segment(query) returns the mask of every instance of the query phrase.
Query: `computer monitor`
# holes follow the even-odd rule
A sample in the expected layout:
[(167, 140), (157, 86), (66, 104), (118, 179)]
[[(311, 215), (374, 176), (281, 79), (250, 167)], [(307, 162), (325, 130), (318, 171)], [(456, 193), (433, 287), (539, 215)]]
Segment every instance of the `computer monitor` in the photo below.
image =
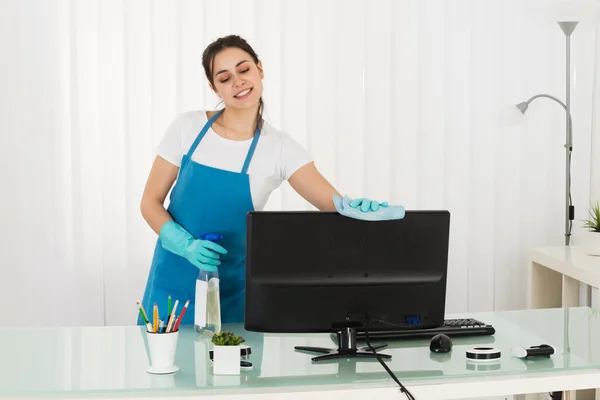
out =
[(288, 333), (336, 332), (339, 346), (337, 351), (326, 349), (308, 349), (328, 354), (320, 359), (353, 356), (368, 357), (374, 353), (356, 348), (356, 332), (366, 329), (386, 330), (439, 327), (444, 323), (450, 216), (449, 211), (407, 211), (403, 219), (386, 221), (364, 221), (343, 216), (336, 212), (306, 211), (250, 211), (247, 216), (247, 240), (245, 318), (245, 329), (250, 331)]

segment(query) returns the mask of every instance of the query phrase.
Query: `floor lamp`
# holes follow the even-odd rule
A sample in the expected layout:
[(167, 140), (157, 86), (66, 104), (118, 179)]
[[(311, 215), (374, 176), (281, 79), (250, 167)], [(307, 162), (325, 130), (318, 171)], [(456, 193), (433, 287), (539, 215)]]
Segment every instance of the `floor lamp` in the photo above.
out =
[(570, 108), (570, 37), (579, 22), (569, 21), (562, 21), (558, 23), (566, 37), (566, 104), (555, 97), (545, 94), (539, 94), (532, 97), (527, 101), (517, 104), (517, 108), (524, 114), (531, 102), (537, 98), (543, 97), (553, 100), (559, 104), (565, 109), (566, 115), (566, 141), (565, 145), (566, 157), (565, 210), (565, 245), (570, 245), (571, 230), (574, 217), (574, 208), (572, 201), (570, 190), (571, 182), (571, 167), (572, 137), (572, 122)]
[[(553, 96), (545, 94), (539, 94), (532, 97), (525, 102), (517, 104), (517, 107), (524, 115), (531, 102), (537, 98), (547, 98), (553, 100), (559, 104), (565, 109), (566, 117), (566, 141), (565, 145), (566, 157), (565, 209), (565, 245), (569, 247), (572, 224), (574, 217), (574, 209), (570, 192), (571, 174), (572, 131), (572, 120), (570, 110), (570, 37), (579, 22), (562, 21), (558, 23), (566, 37), (566, 104)], [(565, 352), (569, 352), (570, 346), (569, 340), (568, 323), (569, 318), (568, 309), (565, 309), (564, 346)], [(550, 392), (551, 398), (561, 398), (560, 392)]]

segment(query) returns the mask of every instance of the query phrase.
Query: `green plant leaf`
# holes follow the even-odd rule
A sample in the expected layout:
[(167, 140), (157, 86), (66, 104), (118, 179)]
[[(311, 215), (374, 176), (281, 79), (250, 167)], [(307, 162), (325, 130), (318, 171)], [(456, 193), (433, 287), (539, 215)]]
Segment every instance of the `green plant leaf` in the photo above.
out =
[(600, 202), (596, 202), (591, 204), (590, 208), (588, 210), (588, 218), (582, 220), (583, 224), (583, 227), (588, 229), (594, 232), (600, 232)]
[(212, 343), (219, 346), (236, 346), (246, 341), (243, 337), (234, 335), (231, 331), (227, 331), (223, 331), (218, 334), (213, 335), (212, 339)]

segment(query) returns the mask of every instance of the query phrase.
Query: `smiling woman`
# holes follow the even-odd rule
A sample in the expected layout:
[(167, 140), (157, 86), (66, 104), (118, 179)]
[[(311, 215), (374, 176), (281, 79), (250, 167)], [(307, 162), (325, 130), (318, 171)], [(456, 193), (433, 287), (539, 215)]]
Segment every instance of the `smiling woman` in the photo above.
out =
[[(229, 108), (226, 121), (225, 111), (217, 122), (217, 132), (229, 139), (227, 127), (229, 125), (232, 137), (245, 139), (252, 136), (256, 130), (260, 133), (260, 126), (264, 104), (262, 97), (264, 73), (262, 67), (262, 63), (255, 52), (247, 42), (239, 36), (231, 35), (211, 43), (204, 52), (202, 61), (205, 73), (210, 87), (225, 104), (225, 109)], [(247, 120), (253, 120), (251, 132), (245, 131), (249, 125)]]
[[(157, 240), (143, 301), (143, 307), (149, 311), (154, 303), (165, 304), (169, 295), (182, 301), (191, 300), (182, 323), (192, 323), (195, 312), (194, 288), (198, 270), (219, 270), (221, 314), (222, 322), (243, 322), (245, 290), (245, 219), (248, 211), (262, 210), (272, 192), (285, 180), (306, 200), (321, 210), (334, 210), (333, 195), (341, 196), (336, 189), (320, 174), (306, 151), (288, 135), (274, 128), (262, 119), (263, 67), (257, 55), (247, 42), (239, 36), (226, 36), (210, 44), (204, 52), (202, 62), (209, 86), (226, 106), (218, 111), (203, 110), (184, 113), (172, 122), (157, 149), (157, 155), (148, 178), (141, 203), (141, 211), (146, 221), (159, 236)], [(388, 204), (364, 199), (358, 199), (351, 204), (363, 213), (373, 212)], [(222, 237), (218, 244), (200, 238), (205, 233), (214, 233)], [(169, 208), (165, 210), (163, 203), (172, 186)], [(145, 323), (140, 316), (138, 324)]]

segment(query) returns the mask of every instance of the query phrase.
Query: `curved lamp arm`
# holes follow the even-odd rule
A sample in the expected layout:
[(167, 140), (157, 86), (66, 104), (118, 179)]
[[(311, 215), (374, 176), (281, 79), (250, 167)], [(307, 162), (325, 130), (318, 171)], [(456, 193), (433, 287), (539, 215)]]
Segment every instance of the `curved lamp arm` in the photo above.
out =
[[(567, 107), (562, 101), (555, 97), (547, 94), (538, 94), (533, 96), (528, 100), (526, 102), (522, 102), (516, 105), (523, 115), (526, 112), (530, 103), (537, 98), (544, 97), (553, 100), (559, 104), (567, 111)], [(571, 150), (573, 145), (572, 138), (572, 119), (570, 113), (568, 113), (569, 127), (568, 138), (568, 143), (565, 144), (565, 147), (567, 147)]]
[(547, 94), (537, 94), (525, 102), (528, 106), (534, 99), (538, 98), (543, 97), (551, 99), (557, 102), (566, 110), (567, 108), (565, 104), (562, 101), (555, 97)]

